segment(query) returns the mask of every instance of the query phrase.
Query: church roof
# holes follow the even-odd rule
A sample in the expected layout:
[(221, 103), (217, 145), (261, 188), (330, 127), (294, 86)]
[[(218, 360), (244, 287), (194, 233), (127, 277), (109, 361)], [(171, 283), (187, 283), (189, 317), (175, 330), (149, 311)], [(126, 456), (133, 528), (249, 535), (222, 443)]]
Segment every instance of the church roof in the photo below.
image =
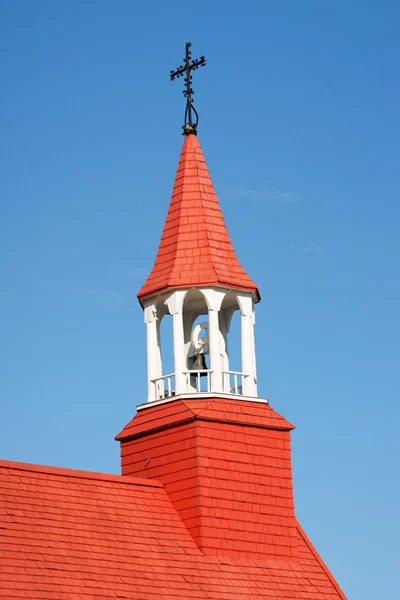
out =
[(233, 248), (199, 142), (195, 135), (187, 135), (181, 153), (169, 208), (155, 262), (150, 274), (138, 294), (139, 300), (155, 293), (177, 288), (198, 286), (225, 286), (252, 291), (259, 300), (259, 293), (257, 287), (240, 265)]
[(136, 477), (120, 476), (0, 461), (0, 596), (9, 600), (27, 598), (46, 600), (103, 600), (113, 598), (125, 598), (133, 600), (170, 600), (184, 597), (190, 600), (248, 600), (256, 598), (328, 600), (345, 599), (338, 586), (299, 525), (297, 524), (298, 559), (285, 560), (257, 560), (253, 558), (203, 555), (184, 525), (160, 482)]

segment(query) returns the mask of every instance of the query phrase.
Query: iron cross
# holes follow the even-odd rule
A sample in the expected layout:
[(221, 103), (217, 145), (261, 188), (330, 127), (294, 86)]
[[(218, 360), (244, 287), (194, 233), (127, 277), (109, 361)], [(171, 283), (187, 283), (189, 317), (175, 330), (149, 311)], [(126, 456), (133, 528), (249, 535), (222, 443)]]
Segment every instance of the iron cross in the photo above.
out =
[[(186, 99), (185, 122), (183, 127), (184, 135), (197, 134), (198, 114), (193, 105), (193, 98), (194, 92), (191, 86), (192, 82), (192, 71), (206, 65), (206, 60), (204, 56), (201, 56), (200, 59), (195, 60), (191, 59), (191, 50), (190, 52), (191, 42), (186, 42), (186, 56), (184, 59), (184, 64), (179, 66), (175, 71), (171, 70), (170, 73), (170, 77), (171, 81), (185, 75), (185, 88), (183, 92)], [(192, 110), (196, 119), (195, 124), (192, 119)]]

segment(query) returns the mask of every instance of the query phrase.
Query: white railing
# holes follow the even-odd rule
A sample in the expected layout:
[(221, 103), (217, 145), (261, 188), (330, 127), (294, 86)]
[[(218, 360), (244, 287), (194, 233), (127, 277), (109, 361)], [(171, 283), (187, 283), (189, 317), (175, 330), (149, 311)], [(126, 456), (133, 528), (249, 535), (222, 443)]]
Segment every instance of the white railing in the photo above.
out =
[(174, 391), (175, 383), (175, 374), (173, 373), (151, 380), (151, 382), (154, 384), (155, 398), (157, 400), (170, 397), (175, 395), (175, 389)]
[[(209, 392), (211, 388), (210, 383), (210, 375), (213, 371), (208, 369), (204, 369), (202, 370), (193, 370), (185, 371), (184, 373), (186, 377), (186, 385), (187, 393), (194, 390), (198, 393), (205, 393)], [(203, 375), (206, 374), (206, 377)]]
[[(202, 370), (189, 370), (184, 372), (186, 380), (186, 393), (194, 392), (197, 393), (208, 393), (212, 392), (211, 383), (213, 371), (209, 369)], [(250, 375), (244, 373), (233, 371), (221, 371), (222, 377), (222, 389), (224, 394), (243, 395), (243, 387), (244, 379)], [(150, 381), (154, 386), (154, 400), (159, 400), (175, 396), (175, 373), (171, 373)]]
[(239, 395), (243, 395), (243, 384), (244, 378), (248, 376), (245, 373), (232, 371), (222, 371), (223, 379), (223, 387), (224, 393)]

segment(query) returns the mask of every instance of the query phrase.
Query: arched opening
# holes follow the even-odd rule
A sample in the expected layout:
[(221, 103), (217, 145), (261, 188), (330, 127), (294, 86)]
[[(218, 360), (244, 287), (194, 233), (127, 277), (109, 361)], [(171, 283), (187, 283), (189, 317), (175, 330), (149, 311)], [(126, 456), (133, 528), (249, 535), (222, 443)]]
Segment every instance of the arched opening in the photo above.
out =
[(206, 392), (210, 391), (210, 372), (208, 334), (208, 310), (206, 302), (202, 293), (196, 289), (191, 289), (186, 296), (183, 305), (183, 319), (186, 365), (186, 372), (185, 372), (187, 392)]
[(223, 392), (231, 394), (243, 394), (241, 340), (241, 315), (236, 295), (233, 291), (229, 291), (226, 295), (222, 304), (220, 314), (220, 329), (225, 341), (226, 355), (222, 368), (223, 374)]
[(157, 303), (157, 318), (158, 368), (159, 378), (156, 384), (156, 393), (157, 399), (172, 396), (175, 388), (173, 375), (174, 371), (173, 336), (173, 330), (172, 317), (168, 313), (163, 297), (159, 297)]
[(161, 366), (161, 372), (163, 376), (174, 372), (173, 338), (173, 330), (172, 317), (168, 314), (163, 314), (159, 323), (160, 354)]

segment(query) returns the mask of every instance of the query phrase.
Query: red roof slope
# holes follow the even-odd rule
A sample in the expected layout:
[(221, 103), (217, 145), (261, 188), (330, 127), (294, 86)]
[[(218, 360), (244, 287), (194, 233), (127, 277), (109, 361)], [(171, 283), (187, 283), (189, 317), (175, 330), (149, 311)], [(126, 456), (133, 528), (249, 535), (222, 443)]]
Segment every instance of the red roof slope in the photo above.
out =
[(293, 430), (294, 426), (264, 402), (257, 403), (236, 399), (210, 398), (197, 400), (188, 398), (189, 399), (180, 399), (153, 407), (149, 406), (137, 413), (132, 419), (116, 437), (118, 441), (138, 435), (144, 432), (148, 433), (166, 426), (185, 422), (198, 418), (209, 421), (215, 420), (247, 425), (256, 425), (273, 429)]
[(298, 531), (299, 559), (285, 561), (203, 556), (184, 526), (159, 481), (108, 475), (0, 461), (0, 596), (9, 600), (27, 598), (46, 600), (108, 600), (112, 598), (125, 598), (135, 600), (166, 600), (186, 598), (190, 600), (247, 600), (258, 598), (281, 600), (346, 600), (344, 596), (299, 526)]
[(199, 142), (195, 135), (187, 135), (181, 153), (169, 208), (158, 251), (152, 271), (138, 294), (139, 300), (149, 295), (169, 289), (193, 286), (208, 286), (217, 285), (249, 290), (259, 296), (257, 288), (238, 262), (227, 231), (225, 222), (211, 180)]

